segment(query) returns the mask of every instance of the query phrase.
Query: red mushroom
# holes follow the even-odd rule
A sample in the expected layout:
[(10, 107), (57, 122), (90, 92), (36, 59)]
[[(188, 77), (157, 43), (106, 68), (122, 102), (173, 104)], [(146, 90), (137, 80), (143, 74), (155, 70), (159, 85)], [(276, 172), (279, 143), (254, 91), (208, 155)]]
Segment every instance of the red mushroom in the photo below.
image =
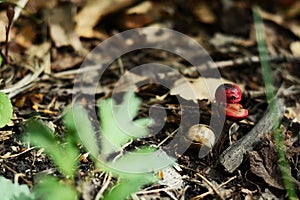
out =
[(225, 107), (224, 111), (226, 115), (226, 118), (233, 121), (239, 121), (246, 118), (248, 115), (248, 110), (243, 108), (243, 106), (237, 102), (240, 102), (242, 98), (242, 92), (240, 88), (236, 85), (234, 84), (230, 84), (226, 83), (228, 84), (220, 85), (217, 89), (215, 95), (216, 101), (219, 103), (225, 103)]
[(237, 103), (232, 104), (228, 103), (230, 104), (227, 104), (225, 110), (227, 120), (228, 119), (234, 121), (239, 121), (246, 118), (248, 115), (248, 110), (246, 109), (244, 109), (242, 105)]
[(227, 84), (220, 85), (217, 89), (215, 95), (216, 101), (220, 102), (229, 103), (237, 103), (241, 101), (242, 97), (242, 92), (238, 85), (232, 84), (225, 83)]

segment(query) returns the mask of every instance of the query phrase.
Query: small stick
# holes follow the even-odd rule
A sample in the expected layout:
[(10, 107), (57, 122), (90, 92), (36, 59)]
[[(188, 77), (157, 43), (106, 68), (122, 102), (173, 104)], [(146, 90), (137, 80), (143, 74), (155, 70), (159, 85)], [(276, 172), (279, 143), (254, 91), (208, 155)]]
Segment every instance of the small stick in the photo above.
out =
[[(192, 198), (193, 199), (202, 199), (208, 195), (213, 194), (213, 190), (212, 189), (210, 190), (209, 191), (204, 193), (200, 195), (198, 195)], [(223, 183), (218, 186), (217, 189), (219, 189), (227, 184), (236, 178), (238, 176), (233, 176), (235, 177), (232, 177)]]
[(21, 152), (22, 153), (12, 154), (6, 154), (2, 156), (0, 155), (1, 160), (2, 159), (5, 159), (17, 157), (29, 151), (30, 151), (36, 147), (32, 147), (27, 149), (26, 150)]
[(243, 160), (244, 156), (244, 154), (248, 151), (252, 150), (255, 145), (259, 142), (262, 135), (272, 130), (273, 126), (273, 122), (275, 118), (278, 122), (282, 118), (284, 113), (284, 109), (283, 100), (279, 99), (277, 101), (277, 106), (274, 106), (276, 109), (268, 111), (251, 131), (239, 140), (232, 145), (227, 148), (220, 156), (219, 158), (219, 162), (225, 167), (225, 170), (231, 173), (236, 169), (239, 167)]
[[(199, 173), (195, 174), (200, 177), (203, 181), (207, 183), (211, 188), (220, 198), (220, 199), (225, 200), (225, 199), (221, 193), (219, 192), (218, 188), (217, 188), (207, 179), (202, 175)], [(199, 199), (197, 198), (193, 198), (193, 200), (195, 199)]]
[(103, 195), (105, 191), (109, 186), (111, 184), (112, 176), (111, 174), (106, 174), (105, 179), (103, 182), (103, 184), (101, 188), (97, 194), (95, 198), (97, 200), (98, 200), (103, 197)]
[[(14, 173), (14, 175), (20, 174), (19, 173), (7, 165), (3, 163), (3, 165), (2, 163), (3, 167)], [(33, 186), (32, 182), (28, 180), (25, 178), (23, 177), (25, 176), (19, 176), (28, 186), (32, 187)]]
[[(222, 61), (216, 61), (215, 64), (216, 64), (218, 68), (223, 68), (233, 66), (237, 66), (247, 64), (253, 64), (261, 62), (259, 56), (252, 56), (250, 57), (243, 57), (230, 60)], [(298, 63), (300, 62), (300, 58), (299, 57), (280, 55), (272, 55), (274, 56), (270, 56), (268, 60), (271, 62), (275, 62), (282, 63), (280, 62), (294, 63)]]
[(9, 46), (9, 42), (8, 40), (9, 38), (9, 34), (10, 30), (13, 20), (15, 13), (14, 8), (13, 6), (9, 4), (7, 8), (7, 11), (8, 25), (6, 28), (6, 33), (5, 48), (5, 52), (4, 59), (6, 64), (10, 63), (9, 62), (8, 53)]

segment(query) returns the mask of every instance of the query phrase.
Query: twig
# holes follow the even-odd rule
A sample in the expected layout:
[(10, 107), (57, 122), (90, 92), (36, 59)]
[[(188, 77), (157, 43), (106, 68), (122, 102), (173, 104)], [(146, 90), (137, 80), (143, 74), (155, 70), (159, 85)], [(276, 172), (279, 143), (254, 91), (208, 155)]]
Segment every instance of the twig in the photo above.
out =
[[(240, 65), (247, 64), (251, 64), (260, 63), (260, 59), (259, 56), (252, 56), (250, 57), (237, 58), (235, 59), (224, 61), (219, 61), (215, 62), (218, 68), (222, 68), (227, 67)], [(281, 62), (296, 63), (300, 63), (300, 59), (299, 57), (289, 56), (280, 55), (276, 55), (274, 56), (270, 56), (269, 59), (270, 62)]]
[(170, 138), (177, 132), (179, 128), (178, 128), (175, 130), (170, 134), (162, 141), (156, 146), (158, 148), (162, 145)]
[[(86, 66), (84, 68), (74, 69), (64, 71), (52, 74), (53, 77), (58, 78), (62, 78), (65, 76), (80, 74), (88, 72), (95, 71), (102, 69), (109, 60), (110, 59), (104, 59), (100, 61), (102, 62), (96, 65)], [(230, 60), (218, 61), (214, 62), (217, 67), (219, 68), (223, 68), (227, 67), (236, 66), (247, 64), (252, 64), (261, 62), (260, 61), (259, 56), (254, 56), (250, 57), (246, 57), (238, 58)], [(280, 55), (276, 55), (274, 56), (270, 56), (269, 62), (279, 62), (296, 63), (300, 63), (300, 57), (288, 56)], [(173, 75), (176, 76), (179, 74), (176, 72), (173, 73), (169, 73), (168, 75), (169, 77)], [(197, 70), (197, 69), (193, 67), (191, 69), (190, 67), (191, 73), (198, 71)]]
[[(173, 187), (174, 186), (168, 186), (170, 187), (155, 189), (149, 190), (145, 190), (134, 193), (134, 194), (139, 195), (151, 194), (155, 193), (164, 192), (168, 194), (166, 191), (171, 190), (169, 191), (174, 190)], [(177, 183), (173, 184), (176, 185), (177, 185)]]
[(30, 151), (36, 147), (32, 147), (30, 148), (29, 148), (24, 151), (23, 151), (20, 153), (10, 155), (6, 154), (2, 156), (0, 156), (1, 159), (4, 159), (17, 157), (29, 151)]
[(29, 74), (24, 77), (19, 81), (13, 85), (12, 85), (9, 87), (2, 90), (0, 90), (1, 92), (8, 93), (9, 98), (11, 98), (18, 94), (19, 93), (32, 86), (33, 83), (37, 80), (39, 76), (44, 70), (44, 65), (43, 65), (32, 74)]
[[(19, 173), (7, 165), (3, 163), (2, 166), (3, 164), (3, 168), (4, 167), (15, 174), (15, 175), (19, 174)], [(31, 181), (28, 181), (28, 180), (23, 177), (25, 176), (17, 176), (20, 177), (26, 184), (27, 182), (27, 186), (28, 184), (31, 188), (33, 186)]]
[(111, 173), (110, 175), (109, 173), (107, 176), (106, 174), (106, 179), (103, 181), (104, 183), (101, 188), (97, 194), (95, 198), (95, 200), (98, 200), (103, 197), (103, 194), (108, 187), (111, 181), (112, 177)]
[[(212, 189), (210, 190), (209, 191), (204, 193), (200, 195), (198, 195), (192, 198), (195, 199), (202, 199), (206, 196), (212, 194), (213, 194), (213, 190)], [(237, 177), (238, 176), (235, 176), (228, 179), (228, 180), (221, 184), (217, 187), (219, 189), (224, 186), (226, 185)]]
[(273, 120), (276, 119), (279, 121), (282, 117), (284, 112), (284, 107), (282, 99), (278, 99), (277, 103), (278, 105), (276, 106), (277, 110), (269, 110), (251, 131), (239, 140), (232, 145), (230, 146), (220, 155), (219, 160), (221, 164), (225, 167), (225, 170), (231, 173), (236, 169), (239, 167), (243, 160), (244, 156), (244, 154), (248, 151), (252, 150), (255, 145), (259, 142), (262, 135), (272, 130), (273, 126)]
[[(220, 193), (218, 188), (217, 188), (207, 179), (202, 175), (199, 173), (195, 174), (198, 176), (211, 187), (211, 189), (221, 198), (219, 199), (225, 200), (225, 199), (221, 193)], [(192, 198), (193, 200), (198, 199), (200, 198), (194, 198), (196, 197)]]
[(121, 58), (121, 57), (117, 59), (118, 64), (120, 68), (120, 75), (124, 74), (124, 67), (123, 62)]
[(218, 186), (221, 187), (222, 187), (226, 185), (233, 180), (237, 178), (237, 176), (234, 176), (228, 179), (228, 180), (223, 183)]

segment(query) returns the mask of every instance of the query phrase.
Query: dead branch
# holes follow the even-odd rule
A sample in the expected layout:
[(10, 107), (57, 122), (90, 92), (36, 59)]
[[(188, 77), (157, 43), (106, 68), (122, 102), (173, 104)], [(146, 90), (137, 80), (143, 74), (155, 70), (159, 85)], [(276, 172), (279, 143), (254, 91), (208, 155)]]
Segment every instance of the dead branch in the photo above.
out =
[(255, 145), (260, 141), (260, 139), (264, 133), (267, 133), (272, 130), (273, 126), (273, 122), (275, 118), (278, 122), (283, 117), (284, 111), (284, 105), (282, 100), (278, 99), (277, 104), (277, 106), (273, 107), (276, 109), (272, 110), (269, 110), (251, 131), (235, 143), (227, 148), (220, 156), (219, 158), (219, 162), (225, 167), (225, 170), (231, 173), (236, 169), (239, 167), (243, 160), (244, 156), (246, 152), (252, 150)]

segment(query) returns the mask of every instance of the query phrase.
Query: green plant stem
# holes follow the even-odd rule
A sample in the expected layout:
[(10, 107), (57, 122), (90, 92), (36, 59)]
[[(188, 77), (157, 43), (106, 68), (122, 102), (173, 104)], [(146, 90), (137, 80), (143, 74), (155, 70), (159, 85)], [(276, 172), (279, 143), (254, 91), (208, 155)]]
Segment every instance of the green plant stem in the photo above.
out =
[[(262, 70), (263, 79), (265, 86), (267, 100), (271, 111), (275, 110), (277, 105), (278, 105), (275, 97), (273, 84), (272, 71), (269, 64), (268, 52), (267, 48), (263, 22), (261, 17), (259, 14), (259, 7), (255, 7), (251, 10), (253, 11), (253, 15), (256, 38), (258, 44), (258, 48), (259, 54)], [(288, 161), (286, 157), (286, 148), (284, 143), (283, 132), (279, 127), (280, 125), (280, 121), (273, 117), (273, 128), (274, 138), (276, 146), (277, 151), (278, 161), (281, 171), (284, 183), (289, 199), (297, 199), (297, 197), (294, 186), (292, 181), (292, 177), (290, 172), (289, 165)]]

